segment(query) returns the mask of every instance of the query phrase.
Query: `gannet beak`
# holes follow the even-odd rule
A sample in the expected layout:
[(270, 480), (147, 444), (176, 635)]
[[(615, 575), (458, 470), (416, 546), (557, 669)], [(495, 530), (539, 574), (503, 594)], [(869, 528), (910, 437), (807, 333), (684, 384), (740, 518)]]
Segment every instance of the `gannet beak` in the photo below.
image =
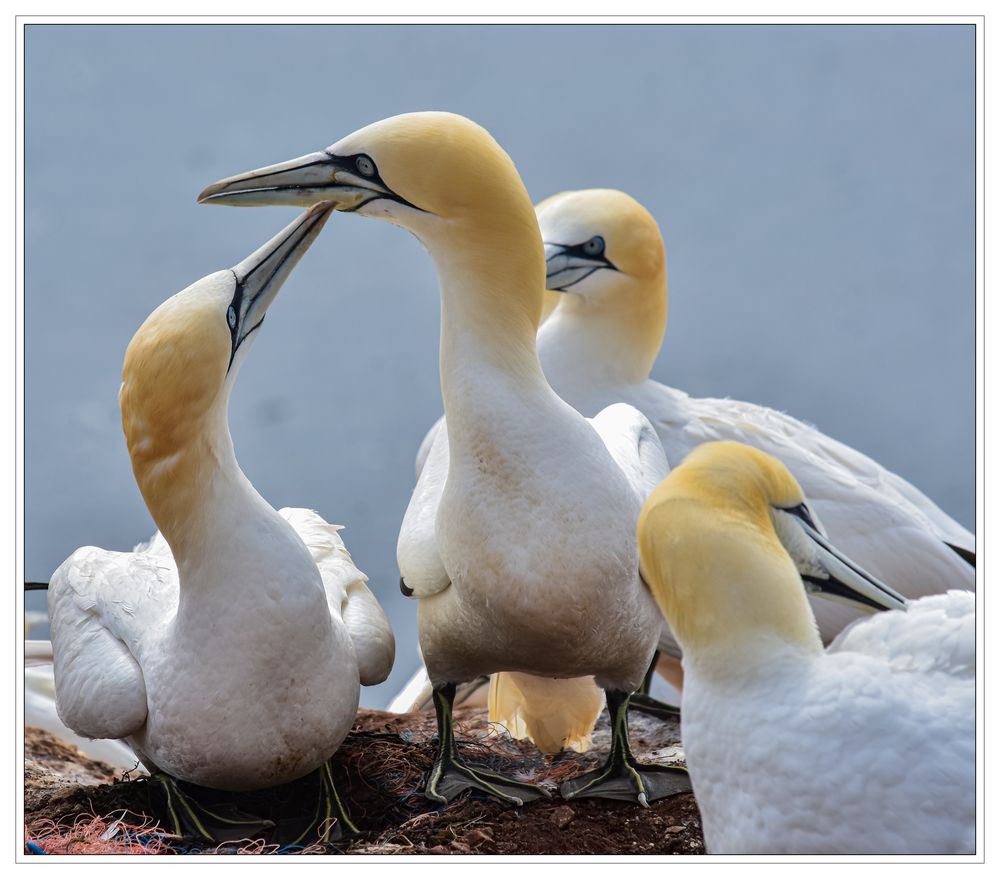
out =
[(396, 194), (378, 177), (366, 177), (357, 172), (355, 157), (340, 157), (324, 151), (309, 154), (295, 159), (230, 177), (209, 186), (201, 192), (198, 198), (199, 203), (244, 206), (258, 206), (279, 205), (308, 206), (321, 202), (330, 202), (342, 211), (351, 212), (374, 200), (387, 199), (415, 207)]
[(232, 268), (237, 288), (228, 314), (232, 341), (230, 366), (241, 343), (260, 326), (268, 309), (287, 278), (322, 229), (334, 208), (333, 203), (320, 203), (305, 212), (252, 254)]
[(802, 504), (797, 507), (780, 511), (788, 514), (808, 541), (812, 553), (808, 571), (799, 570), (807, 592), (859, 607), (870, 612), (896, 609), (905, 610), (907, 605), (904, 597), (853, 562), (835, 548), (816, 526), (807, 508)]
[(582, 245), (565, 245), (544, 243), (546, 262), (546, 285), (547, 289), (561, 292), (584, 280), (598, 270), (609, 268), (617, 271), (617, 267), (602, 255), (598, 256), (589, 256), (582, 252)]

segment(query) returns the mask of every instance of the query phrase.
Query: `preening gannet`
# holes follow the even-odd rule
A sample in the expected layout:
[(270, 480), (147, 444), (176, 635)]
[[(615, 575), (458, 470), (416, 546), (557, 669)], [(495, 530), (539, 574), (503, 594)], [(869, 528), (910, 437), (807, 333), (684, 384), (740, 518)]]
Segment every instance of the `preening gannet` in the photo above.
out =
[(853, 624), (825, 650), (803, 586), (869, 605), (898, 606), (900, 598), (841, 555), (820, 532), (798, 485), (778, 459), (743, 444), (723, 442), (701, 445), (651, 494), (640, 519), (639, 538), (643, 571), (683, 650), (682, 728), (686, 756), (701, 814), (707, 850), (712, 853), (923, 854), (973, 853), (975, 846), (975, 689), (974, 593), (959, 590), (925, 597)]
[(65, 724), (87, 738), (125, 738), (146, 767), (163, 782), (176, 831), (210, 837), (233, 832), (234, 821), (201, 808), (181, 792), (174, 779), (228, 791), (252, 790), (288, 782), (318, 770), (321, 791), (316, 820), (336, 814), (340, 820), (324, 834), (340, 835), (352, 828), (334, 789), (327, 759), (337, 750), (356, 716), (360, 683), (380, 683), (390, 671), (395, 647), (388, 622), (333, 527), (309, 510), (274, 510), (255, 490), (238, 465), (228, 427), (228, 401), (235, 377), (280, 287), (327, 220), (333, 206), (323, 204), (309, 210), (233, 269), (211, 274), (167, 300), (146, 319), (127, 347), (120, 396), (123, 427), (135, 477), (159, 531), (149, 543), (126, 554), (88, 547), (77, 550), (52, 576), (48, 596), (58, 713)]
[(452, 731), (451, 708), (456, 683), (501, 669), (557, 678), (592, 675), (605, 691), (614, 726), (612, 753), (605, 768), (564, 784), (563, 796), (607, 796), (645, 802), (688, 787), (685, 774), (664, 767), (639, 764), (630, 751), (625, 721), (628, 696), (641, 682), (657, 642), (662, 618), (638, 574), (635, 526), (643, 498), (666, 469), (661, 447), (646, 419), (630, 406), (611, 406), (589, 421), (553, 393), (540, 368), (534, 343), (542, 307), (545, 268), (541, 240), (530, 200), (511, 160), (484, 129), (462, 117), (440, 112), (397, 116), (366, 127), (320, 152), (213, 184), (202, 193), (201, 201), (234, 204), (304, 204), (331, 199), (356, 213), (387, 219), (412, 231), (430, 253), (439, 274), (442, 299), (441, 378), (449, 444), (447, 456), (431, 453), (409, 504), (399, 537), (398, 556), (406, 593), (417, 597), (420, 645), (432, 681), (441, 745), (426, 794), (444, 802), (471, 786), (516, 803), (538, 796), (538, 788), (467, 766), (458, 755)]

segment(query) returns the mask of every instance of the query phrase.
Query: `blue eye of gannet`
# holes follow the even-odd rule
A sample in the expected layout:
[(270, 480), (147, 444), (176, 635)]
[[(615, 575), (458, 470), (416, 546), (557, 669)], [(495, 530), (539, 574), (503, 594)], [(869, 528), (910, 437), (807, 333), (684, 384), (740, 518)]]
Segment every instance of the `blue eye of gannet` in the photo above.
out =
[(546, 284), (548, 289), (563, 292), (589, 277), (601, 268), (619, 271), (617, 267), (605, 254), (606, 240), (598, 234), (579, 244), (570, 245), (544, 241), (546, 252)]
[[(326, 151), (324, 163), (338, 167), (351, 174), (358, 176), (376, 185), (369, 187), (362, 187), (372, 193), (363, 200), (351, 207), (343, 207), (339, 209), (346, 213), (350, 213), (371, 202), (380, 199), (390, 200), (422, 212), (426, 211), (394, 192), (383, 180), (373, 159), (368, 154), (360, 153), (344, 156), (340, 156)], [(336, 189), (338, 184), (334, 184), (332, 189)]]
[(228, 308), (227, 315), (227, 319), (229, 326), (231, 330), (235, 329), (237, 318), (236, 311), (232, 304)]

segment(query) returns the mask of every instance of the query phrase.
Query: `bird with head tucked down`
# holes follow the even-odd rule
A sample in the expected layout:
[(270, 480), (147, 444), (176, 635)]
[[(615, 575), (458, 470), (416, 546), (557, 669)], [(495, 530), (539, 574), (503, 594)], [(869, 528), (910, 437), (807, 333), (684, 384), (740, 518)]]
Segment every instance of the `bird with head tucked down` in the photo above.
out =
[[(642, 569), (683, 651), (682, 735), (709, 853), (871, 854), (968, 853), (975, 851), (975, 600), (971, 591), (951, 591), (909, 602), (844, 556), (821, 530), (798, 483), (777, 459), (742, 443), (718, 442), (698, 446), (649, 497), (639, 522)], [(854, 623), (825, 650), (806, 592), (871, 610), (888, 607), (889, 611)]]

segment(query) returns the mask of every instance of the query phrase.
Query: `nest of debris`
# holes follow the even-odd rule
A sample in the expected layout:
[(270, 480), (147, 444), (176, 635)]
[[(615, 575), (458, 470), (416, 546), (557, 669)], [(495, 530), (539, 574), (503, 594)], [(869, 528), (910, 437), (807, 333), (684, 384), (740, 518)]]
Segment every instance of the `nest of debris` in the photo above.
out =
[[(421, 790), (436, 755), (436, 728), (432, 713), (393, 714), (363, 709), (333, 761), (334, 781), (361, 835), (341, 843), (290, 845), (312, 818), (318, 794), (318, 779), (311, 777), (265, 791), (231, 794), (185, 785), (205, 806), (228, 806), (272, 820), (275, 826), (265, 837), (207, 845), (201, 840), (170, 837), (164, 830), (165, 805), (159, 786), (135, 774), (119, 775), (39, 730), (26, 730), (25, 852), (60, 854), (125, 853), (332, 854), (696, 854), (704, 852), (699, 815), (692, 794), (677, 794), (646, 807), (605, 800), (562, 801), (556, 794), (562, 781), (598, 766), (606, 756), (610, 734), (605, 720), (597, 727), (592, 751), (550, 756), (488, 724), (482, 709), (459, 708), (454, 714), (459, 748), (470, 763), (542, 786), (555, 796), (515, 808), (470, 792), (444, 807), (424, 799)], [(634, 715), (630, 723), (633, 748), (641, 760), (668, 760), (680, 741), (677, 723)]]

